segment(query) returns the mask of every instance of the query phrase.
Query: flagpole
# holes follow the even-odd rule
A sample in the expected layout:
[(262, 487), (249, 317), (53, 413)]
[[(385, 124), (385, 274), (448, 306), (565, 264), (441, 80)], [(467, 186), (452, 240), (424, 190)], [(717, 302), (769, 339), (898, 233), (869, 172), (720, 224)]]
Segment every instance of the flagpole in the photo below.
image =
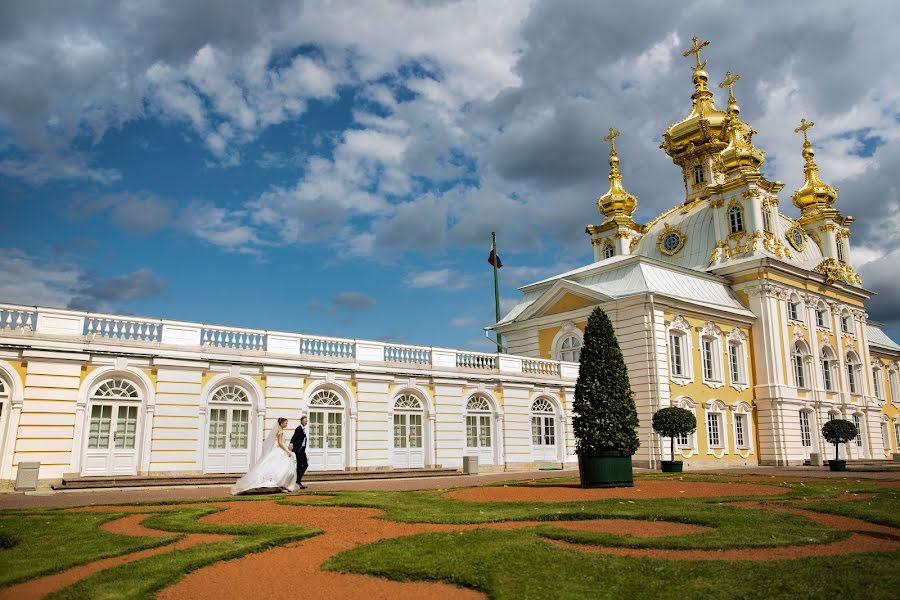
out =
[[(499, 323), (501, 317), (500, 313), (499, 292), (497, 261), (496, 236), (495, 232), (492, 232), (492, 250), (494, 258), (492, 262), (494, 283), (495, 309), (495, 322)], [(497, 349), (498, 353), (502, 353), (502, 338), (499, 332), (496, 332)]]

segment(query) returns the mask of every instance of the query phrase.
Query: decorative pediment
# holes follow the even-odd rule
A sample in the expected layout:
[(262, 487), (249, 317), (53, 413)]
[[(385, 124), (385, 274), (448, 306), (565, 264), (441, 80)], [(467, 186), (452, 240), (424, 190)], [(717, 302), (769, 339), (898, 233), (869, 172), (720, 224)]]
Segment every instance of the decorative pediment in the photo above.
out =
[(684, 317), (680, 315), (678, 315), (671, 320), (666, 322), (667, 329), (674, 330), (678, 330), (686, 332), (689, 332), (691, 328), (690, 325)]
[(515, 320), (519, 322), (540, 316), (558, 314), (577, 309), (593, 306), (611, 300), (610, 296), (601, 293), (580, 284), (566, 280), (557, 280), (535, 301), (518, 316)]
[(697, 328), (697, 329), (701, 336), (707, 336), (718, 337), (722, 335), (722, 330), (717, 325), (710, 321), (708, 321), (702, 326)]

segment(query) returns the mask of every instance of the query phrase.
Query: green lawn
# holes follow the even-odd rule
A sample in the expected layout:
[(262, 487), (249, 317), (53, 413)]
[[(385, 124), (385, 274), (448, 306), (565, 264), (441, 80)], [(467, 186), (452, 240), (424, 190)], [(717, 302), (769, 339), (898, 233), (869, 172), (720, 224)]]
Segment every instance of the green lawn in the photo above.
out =
[[(543, 522), (541, 526), (505, 531), (487, 529), (455, 533), (423, 534), (364, 545), (331, 558), (326, 568), (347, 572), (364, 573), (400, 580), (439, 580), (479, 589), (494, 598), (606, 597), (727, 598), (895, 597), (900, 584), (899, 552), (775, 561), (672, 561), (595, 554), (557, 546), (550, 539), (592, 544), (641, 548), (696, 549), (756, 548), (790, 545), (830, 543), (847, 537), (849, 533), (825, 527), (801, 516), (766, 509), (733, 506), (727, 502), (741, 497), (738, 485), (732, 497), (696, 499), (602, 500), (556, 503), (473, 503), (444, 498), (445, 490), (421, 492), (336, 492), (327, 499), (313, 500), (300, 495), (279, 498), (278, 503), (375, 508), (385, 510), (385, 518), (401, 522), (458, 524), (529, 520)], [(126, 513), (116, 511), (71, 513), (58, 510), (0, 512), (0, 588), (95, 560), (166, 544), (188, 533), (231, 534), (235, 538), (148, 557), (95, 574), (50, 596), (56, 599), (152, 598), (157, 590), (206, 565), (299, 540), (318, 533), (289, 524), (217, 525), (200, 522), (201, 517), (222, 510), (212, 506), (186, 506), (157, 512), (143, 522), (146, 526), (173, 533), (165, 538), (130, 537), (104, 532), (99, 526)], [(784, 487), (784, 495), (748, 498), (776, 505), (784, 504), (835, 513), (899, 527), (900, 491), (865, 481), (786, 482), (773, 477), (769, 484)], [(690, 535), (644, 538), (555, 528), (553, 522), (604, 518), (660, 520), (702, 525), (711, 529)], [(715, 481), (715, 476), (689, 475), (651, 475), (646, 478)], [(833, 500), (846, 492), (878, 494), (872, 500)], [(238, 501), (269, 500), (273, 497), (257, 497)], [(144, 505), (151, 514), (158, 503)]]

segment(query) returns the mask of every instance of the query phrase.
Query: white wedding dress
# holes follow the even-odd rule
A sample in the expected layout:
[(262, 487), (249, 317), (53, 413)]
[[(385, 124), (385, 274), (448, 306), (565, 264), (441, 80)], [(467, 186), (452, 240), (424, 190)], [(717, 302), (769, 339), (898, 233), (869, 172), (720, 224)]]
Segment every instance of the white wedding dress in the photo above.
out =
[(288, 453), (278, 445), (277, 439), (283, 430), (276, 426), (269, 434), (263, 446), (260, 460), (231, 487), (231, 494), (236, 495), (251, 492), (276, 491), (295, 491), (300, 489), (296, 482), (296, 457), (293, 452)]

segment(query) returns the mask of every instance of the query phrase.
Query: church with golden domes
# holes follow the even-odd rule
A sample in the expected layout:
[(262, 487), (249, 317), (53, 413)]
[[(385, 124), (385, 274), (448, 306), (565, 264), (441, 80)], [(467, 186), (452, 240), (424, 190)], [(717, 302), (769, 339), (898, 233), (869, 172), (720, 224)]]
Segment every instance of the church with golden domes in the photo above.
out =
[(835, 450), (822, 439), (821, 425), (835, 417), (854, 421), (862, 435), (841, 449), (842, 456), (854, 459), (888, 459), (900, 444), (900, 347), (867, 318), (865, 303), (871, 295), (851, 265), (850, 235), (853, 218), (840, 213), (837, 190), (822, 181), (810, 136), (814, 123), (803, 118), (795, 130), (804, 161), (804, 184), (790, 195), (800, 215), (797, 220), (779, 211), (784, 183), (768, 180), (760, 171), (766, 153), (754, 145), (754, 129), (742, 119), (734, 88), (741, 76), (728, 72), (719, 87), (727, 93), (727, 108), (717, 108), (701, 52), (710, 42), (697, 39), (683, 55), (693, 61), (693, 90), (689, 115), (663, 132), (661, 148), (683, 172), (684, 200), (645, 224), (632, 219), (639, 200), (626, 189), (615, 144), (620, 132), (609, 129), (609, 190), (596, 201), (603, 222), (585, 227), (593, 247), (594, 263), (526, 286), (520, 302), (492, 328), (506, 337), (511, 354), (577, 361), (586, 319), (595, 305), (603, 308), (612, 320), (627, 363), (641, 423), (641, 445), (635, 463), (649, 465), (670, 452), (650, 428), (652, 414), (662, 407), (679, 406), (696, 413), (698, 428), (694, 435), (677, 440), (675, 458), (694, 466), (803, 464), (812, 454), (827, 457)]

